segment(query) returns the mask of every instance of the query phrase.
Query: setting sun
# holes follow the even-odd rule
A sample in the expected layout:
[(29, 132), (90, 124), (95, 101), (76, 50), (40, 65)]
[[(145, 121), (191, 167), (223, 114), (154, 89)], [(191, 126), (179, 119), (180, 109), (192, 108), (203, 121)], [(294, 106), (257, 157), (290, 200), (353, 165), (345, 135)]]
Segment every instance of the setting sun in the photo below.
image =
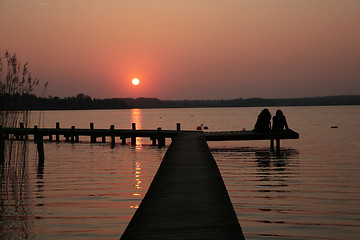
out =
[(133, 78), (132, 80), (132, 84), (136, 86), (136, 84), (137, 86), (140, 82), (138, 78)]

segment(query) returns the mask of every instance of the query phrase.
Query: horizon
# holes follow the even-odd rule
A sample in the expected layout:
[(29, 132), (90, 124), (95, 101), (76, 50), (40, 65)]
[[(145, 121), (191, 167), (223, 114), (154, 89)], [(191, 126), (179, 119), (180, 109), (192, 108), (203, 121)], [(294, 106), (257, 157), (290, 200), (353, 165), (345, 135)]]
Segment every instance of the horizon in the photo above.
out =
[[(281, 97), (283, 98), (277, 97), (266, 98), (262, 97), (240, 97), (225, 99), (226, 98), (216, 99), (163, 99), (155, 97), (111, 97), (97, 98), (83, 93), (79, 93), (72, 96), (67, 96), (63, 97), (55, 96), (50, 95), (43, 98), (53, 98), (58, 97), (64, 99), (64, 98), (68, 98), (75, 97), (80, 94), (84, 94), (87, 98), (87, 96), (91, 98), (92, 99), (109, 99), (113, 98), (124, 99), (142, 99), (140, 98), (149, 99), (157, 99), (163, 101), (222, 101), (220, 100), (228, 101), (240, 99), (245, 99), (243, 100), (252, 99), (263, 99), (265, 100), (270, 99), (268, 100), (275, 99), (296, 99), (317, 98), (322, 98), (331, 97), (329, 98), (336, 97), (346, 97), (359, 96), (360, 98), (360, 94), (337, 95), (329, 95), (319, 96), (299, 97)], [(36, 97), (42, 98), (42, 96), (38, 96)]]
[[(34, 77), (49, 83), (45, 94), (62, 98), (83, 92), (94, 98), (153, 98), (177, 101), (186, 100), (226, 100), (242, 98), (304, 98), (320, 96), (360, 95), (360, 2), (352, 0), (300, 1), (275, 0), (265, 1), (244, 0), (240, 2), (228, 0), (224, 2), (210, 2), (202, 0), (194, 2), (166, 2), (161, 0), (128, 2), (89, 0), (64, 1), (56, 0), (33, 1), (19, 0), (1, 0), (0, 5), (0, 55), (6, 52), (15, 53), (22, 63), (29, 62), (29, 69)], [(139, 86), (131, 83), (134, 78), (139, 78)]]

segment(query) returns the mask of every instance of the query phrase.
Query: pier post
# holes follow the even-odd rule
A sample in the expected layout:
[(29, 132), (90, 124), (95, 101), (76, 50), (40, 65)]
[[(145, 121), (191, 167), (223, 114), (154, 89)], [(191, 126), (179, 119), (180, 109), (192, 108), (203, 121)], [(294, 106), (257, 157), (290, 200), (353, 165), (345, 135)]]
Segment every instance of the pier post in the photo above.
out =
[(39, 169), (44, 167), (44, 150), (43, 139), (43, 135), (38, 133), (38, 129), (36, 124), (34, 127), (35, 134), (34, 132), (34, 138), (37, 144), (38, 155), (39, 157), (38, 167)]
[(124, 137), (120, 137), (121, 141), (122, 141), (122, 145), (126, 145), (126, 138)]
[(270, 140), (270, 150), (273, 151), (274, 151), (274, 140), (272, 137)]
[(71, 143), (75, 143), (79, 142), (79, 134), (78, 136), (75, 132), (75, 126), (72, 126), (71, 129)]
[(71, 129), (71, 143), (74, 143), (75, 141), (75, 137), (74, 139), (75, 135), (75, 126), (72, 126)]
[[(60, 128), (60, 123), (58, 122), (56, 122), (56, 129), (59, 130)], [(59, 140), (59, 135), (57, 132), (56, 137), (56, 142), (59, 142), (60, 138)]]
[(132, 127), (133, 133), (131, 137), (131, 145), (134, 146), (136, 145), (136, 138), (135, 134), (136, 128), (136, 123), (132, 123)]
[(111, 148), (114, 148), (115, 146), (115, 142), (114, 129), (115, 129), (113, 124), (112, 126), (111, 124), (110, 128), (111, 132)]
[(34, 141), (37, 142), (37, 133), (38, 135), (37, 130), (38, 126), (36, 125), (34, 125)]
[(5, 139), (2, 128), (2, 125), (0, 125), (0, 166), (4, 165), (5, 161)]
[[(90, 142), (92, 143), (96, 143), (96, 136), (92, 133), (90, 137)], [(93, 130), (94, 128), (94, 123), (90, 123), (90, 129)]]
[(177, 123), (177, 131), (181, 131), (181, 128), (180, 123)]
[(38, 133), (37, 140), (37, 147), (39, 158), (38, 167), (39, 169), (44, 167), (44, 153), (43, 136), (39, 134)]
[[(22, 140), (24, 139), (24, 135), (26, 134), (20, 133), (19, 135), (19, 139)], [(23, 131), (24, 127), (24, 123), (22, 122), (18, 123), (20, 124), (20, 129), (22, 129)]]
[(158, 130), (158, 146), (159, 148), (163, 146), (165, 146), (165, 138), (162, 134), (161, 131), (161, 127), (159, 127)]

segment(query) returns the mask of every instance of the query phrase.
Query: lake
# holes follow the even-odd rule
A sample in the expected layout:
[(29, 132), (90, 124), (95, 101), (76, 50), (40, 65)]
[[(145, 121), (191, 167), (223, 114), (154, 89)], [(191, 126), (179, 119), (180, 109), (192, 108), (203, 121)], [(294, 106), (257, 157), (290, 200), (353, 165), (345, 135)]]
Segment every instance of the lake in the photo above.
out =
[[(209, 146), (221, 172), (235, 210), (246, 239), (324, 239), (328, 240), (360, 239), (360, 106), (320, 106), (318, 107), (281, 107), (287, 119), (289, 127), (300, 134), (300, 140), (281, 140), (281, 152), (277, 155), (269, 150), (269, 141), (246, 141), (208, 142)], [(138, 138), (136, 146), (122, 145), (118, 138), (115, 148), (111, 149), (109, 143), (101, 143), (91, 144), (88, 138), (82, 137), (79, 143), (51, 142), (45, 141), (45, 167), (40, 172), (37, 166), (36, 144), (28, 142), (28, 158), (25, 176), (21, 181), (24, 189), (15, 205), (1, 201), (0, 232), (2, 239), (119, 239), (148, 189), (167, 148), (152, 147), (150, 139)], [(59, 121), (62, 128), (88, 128), (91, 121), (97, 128), (108, 128), (113, 124), (118, 129), (131, 129), (131, 123), (136, 123), (137, 129), (176, 129), (176, 123), (180, 123), (183, 130), (195, 130), (198, 125), (203, 124), (208, 127), (208, 131), (252, 129), (258, 115), (263, 108), (194, 108), (192, 109), (139, 109), (117, 110), (55, 111), (33, 112), (31, 126), (52, 127)], [(273, 116), (278, 108), (269, 107)], [(170, 139), (165, 144), (170, 145)]]

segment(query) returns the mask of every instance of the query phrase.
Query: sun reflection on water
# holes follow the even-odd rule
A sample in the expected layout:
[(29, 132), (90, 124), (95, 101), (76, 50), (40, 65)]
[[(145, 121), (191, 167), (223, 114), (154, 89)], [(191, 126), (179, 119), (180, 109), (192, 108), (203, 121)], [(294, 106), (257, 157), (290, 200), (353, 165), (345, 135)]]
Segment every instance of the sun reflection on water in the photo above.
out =
[[(141, 162), (137, 160), (136, 160), (134, 168), (135, 191), (132, 195), (137, 197), (141, 197), (140, 189), (142, 189), (141, 171), (142, 167)], [(132, 123), (135, 123), (136, 129), (141, 129), (142, 127), (142, 116), (141, 109), (132, 109), (131, 112), (131, 119)], [(136, 138), (135, 152), (143, 149), (143, 145), (142, 140), (141, 138)], [(138, 208), (138, 205), (131, 205), (130, 208)]]
[[(135, 123), (136, 129), (142, 129), (142, 110), (140, 109), (131, 109), (131, 123)], [(136, 142), (135, 149), (138, 150), (142, 149), (143, 148), (142, 144), (142, 139), (140, 138), (136, 138)]]
[[(142, 187), (141, 171), (142, 167), (140, 162), (138, 161), (135, 162), (134, 171), (134, 175), (135, 185), (134, 183), (135, 188), (134, 192), (131, 194), (136, 197), (140, 197), (142, 195), (140, 191), (141, 191)], [(130, 208), (136, 208), (140, 207), (136, 204), (137, 205), (130, 205)]]

